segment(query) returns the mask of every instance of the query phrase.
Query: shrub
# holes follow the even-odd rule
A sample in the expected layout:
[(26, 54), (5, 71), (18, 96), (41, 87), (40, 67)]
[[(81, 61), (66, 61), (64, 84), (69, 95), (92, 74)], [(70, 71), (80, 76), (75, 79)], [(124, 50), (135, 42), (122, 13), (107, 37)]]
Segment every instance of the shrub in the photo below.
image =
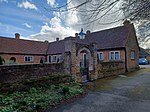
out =
[(62, 91), (65, 96), (68, 92), (69, 94), (69, 88), (70, 87), (66, 86), (64, 87), (63, 87)]

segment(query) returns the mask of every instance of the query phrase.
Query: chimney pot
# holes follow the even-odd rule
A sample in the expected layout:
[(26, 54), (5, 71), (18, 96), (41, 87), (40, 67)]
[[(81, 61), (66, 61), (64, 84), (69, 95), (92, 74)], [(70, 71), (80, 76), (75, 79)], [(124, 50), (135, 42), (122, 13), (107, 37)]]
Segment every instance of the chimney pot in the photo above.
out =
[(78, 37), (78, 33), (75, 33), (75, 37)]
[(87, 35), (91, 33), (90, 30), (87, 30), (86, 33)]
[(124, 26), (128, 26), (131, 22), (130, 21), (126, 19), (123, 23)]
[(56, 41), (59, 41), (59, 38), (56, 38)]
[(20, 34), (19, 33), (15, 33), (15, 37), (16, 39), (20, 39)]

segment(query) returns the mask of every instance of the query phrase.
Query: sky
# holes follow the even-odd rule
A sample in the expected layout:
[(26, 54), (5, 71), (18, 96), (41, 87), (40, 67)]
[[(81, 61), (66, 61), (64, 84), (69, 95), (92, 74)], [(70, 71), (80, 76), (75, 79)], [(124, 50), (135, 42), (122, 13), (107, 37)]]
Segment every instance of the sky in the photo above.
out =
[[(73, 7), (85, 1), (86, 0), (71, 0), (71, 3), (70, 0), (0, 0), (0, 36), (15, 38), (14, 37), (15, 32), (20, 34), (22, 39), (37, 40), (43, 41), (47, 40), (49, 41), (53, 41), (57, 38), (58, 38), (62, 39), (68, 36), (74, 36), (75, 34), (80, 32), (80, 31), (82, 27), (86, 33), (86, 30), (90, 30), (91, 32), (100, 30), (105, 29), (123, 24), (121, 23), (117, 23), (109, 25), (98, 24), (99, 21), (94, 22), (91, 24), (83, 24), (83, 22), (87, 21), (86, 18), (88, 17), (83, 16), (79, 13), (81, 9), (85, 8), (84, 6), (80, 9), (73, 11), (63, 12), (59, 12), (49, 9), (62, 6), (69, 2), (69, 5), (63, 9)], [(101, 21), (101, 23), (107, 23), (107, 22), (116, 20), (117, 17), (123, 14), (117, 12), (117, 14), (113, 13), (113, 15), (111, 15), (104, 17)], [(114, 9), (115, 10), (117, 10), (118, 6), (118, 4), (117, 3)], [(104, 12), (100, 13), (103, 14)]]

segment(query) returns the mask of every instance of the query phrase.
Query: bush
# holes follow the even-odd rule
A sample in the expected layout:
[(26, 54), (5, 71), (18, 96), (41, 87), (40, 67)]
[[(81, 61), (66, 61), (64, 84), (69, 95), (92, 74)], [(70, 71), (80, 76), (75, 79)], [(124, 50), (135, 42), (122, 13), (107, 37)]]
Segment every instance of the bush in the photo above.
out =
[(67, 95), (65, 94), (69, 93), (69, 88), (70, 87), (66, 86), (65, 87), (64, 86), (62, 90), (64, 95)]

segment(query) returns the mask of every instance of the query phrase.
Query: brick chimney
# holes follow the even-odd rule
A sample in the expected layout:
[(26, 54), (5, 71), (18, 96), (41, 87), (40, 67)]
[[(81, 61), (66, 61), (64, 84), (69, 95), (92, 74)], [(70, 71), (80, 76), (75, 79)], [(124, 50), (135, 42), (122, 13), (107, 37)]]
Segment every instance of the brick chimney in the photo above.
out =
[(91, 33), (90, 30), (87, 30), (86, 33), (86, 35), (89, 35)]
[(56, 41), (59, 41), (59, 38), (56, 38)]
[(20, 39), (20, 34), (19, 33), (15, 33), (15, 39)]
[(75, 33), (75, 37), (77, 38), (78, 37), (78, 33)]

